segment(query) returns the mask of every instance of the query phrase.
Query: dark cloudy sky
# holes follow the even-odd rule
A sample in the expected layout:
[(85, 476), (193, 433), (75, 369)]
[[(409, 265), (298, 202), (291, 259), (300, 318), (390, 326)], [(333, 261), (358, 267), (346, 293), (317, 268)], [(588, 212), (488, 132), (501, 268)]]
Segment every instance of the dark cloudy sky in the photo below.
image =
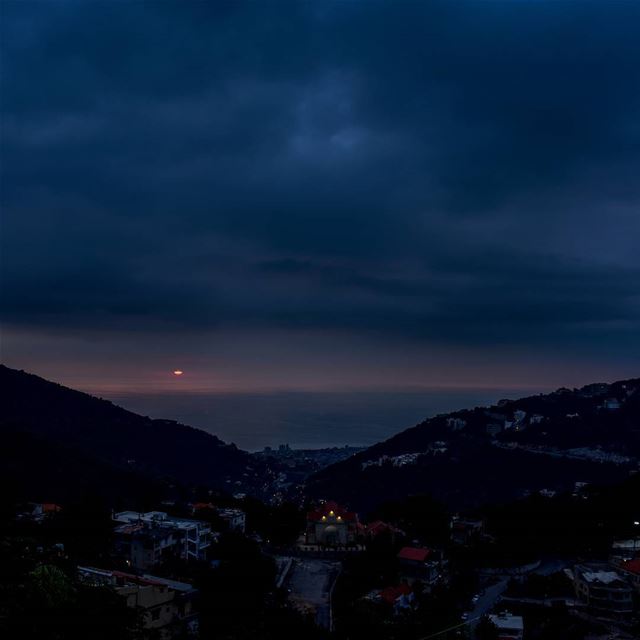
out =
[[(2, 0), (2, 257), (3, 359), (9, 364), (93, 390), (173, 388), (239, 390), (274, 389), (399, 388), (427, 385), (512, 386), (573, 384), (640, 373), (640, 3), (633, 1), (528, 0), (431, 2), (345, 0), (338, 2), (20, 1)], [(186, 370), (179, 383), (168, 375), (174, 367)]]

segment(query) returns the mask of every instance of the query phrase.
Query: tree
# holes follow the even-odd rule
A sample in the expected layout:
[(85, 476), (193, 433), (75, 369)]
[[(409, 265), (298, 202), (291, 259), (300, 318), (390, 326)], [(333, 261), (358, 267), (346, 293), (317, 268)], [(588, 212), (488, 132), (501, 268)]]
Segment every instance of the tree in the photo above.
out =
[(477, 640), (498, 640), (499, 636), (498, 629), (494, 623), (490, 620), (488, 616), (483, 616), (479, 622), (476, 628), (476, 636)]

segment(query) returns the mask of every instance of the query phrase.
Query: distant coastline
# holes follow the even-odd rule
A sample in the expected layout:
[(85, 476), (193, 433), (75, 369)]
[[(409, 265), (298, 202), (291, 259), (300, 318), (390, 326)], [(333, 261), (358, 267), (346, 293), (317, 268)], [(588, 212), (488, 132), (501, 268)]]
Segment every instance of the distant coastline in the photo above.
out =
[(368, 446), (385, 439), (431, 416), (441, 413), (491, 404), (504, 397), (513, 398), (548, 391), (544, 389), (485, 388), (477, 389), (439, 389), (368, 392), (278, 392), (274, 393), (158, 394), (131, 393), (111, 395), (107, 398), (128, 409), (144, 415), (174, 419), (209, 432), (248, 451), (257, 452), (267, 446), (276, 447), (282, 443), (297, 449), (317, 449), (349, 445), (359, 447)]

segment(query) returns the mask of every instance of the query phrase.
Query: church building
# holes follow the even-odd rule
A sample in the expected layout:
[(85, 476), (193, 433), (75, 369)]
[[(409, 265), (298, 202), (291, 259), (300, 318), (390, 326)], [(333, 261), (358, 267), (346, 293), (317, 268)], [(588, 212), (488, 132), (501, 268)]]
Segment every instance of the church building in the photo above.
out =
[(305, 543), (307, 544), (331, 547), (347, 546), (356, 544), (359, 531), (359, 524), (357, 514), (346, 510), (335, 502), (327, 502), (307, 514), (307, 522), (305, 536)]

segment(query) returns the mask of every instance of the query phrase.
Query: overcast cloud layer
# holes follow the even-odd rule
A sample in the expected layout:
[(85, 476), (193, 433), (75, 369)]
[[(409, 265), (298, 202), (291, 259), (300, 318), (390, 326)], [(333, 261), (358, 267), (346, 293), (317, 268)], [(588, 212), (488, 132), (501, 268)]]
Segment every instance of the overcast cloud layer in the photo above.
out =
[[(231, 331), (264, 344), (270, 336), (336, 336), (335, 350), (357, 339), (358, 360), (401, 342), (409, 352), (476, 353), (548, 354), (549, 362), (585, 362), (609, 375), (625, 374), (640, 357), (640, 7), (637, 2), (602, 2), (514, 0), (499, 2), (170, 2), (9, 2), (2, 2), (2, 306), (6, 331), (3, 349), (12, 363), (38, 367), (38, 355), (24, 346), (32, 339), (108, 341), (123, 357), (133, 340), (141, 364), (147, 355), (157, 366), (157, 338), (180, 345), (168, 351), (205, 369), (221, 336)], [(68, 366), (96, 355), (75, 345), (62, 356)], [(304, 342), (308, 357), (332, 347), (311, 337)], [(254, 366), (239, 354), (234, 385), (242, 386), (242, 367)], [(297, 370), (291, 365), (280, 385), (294, 384)], [(415, 362), (404, 371), (407, 378), (418, 376)], [(232, 369), (233, 352), (223, 358)]]

